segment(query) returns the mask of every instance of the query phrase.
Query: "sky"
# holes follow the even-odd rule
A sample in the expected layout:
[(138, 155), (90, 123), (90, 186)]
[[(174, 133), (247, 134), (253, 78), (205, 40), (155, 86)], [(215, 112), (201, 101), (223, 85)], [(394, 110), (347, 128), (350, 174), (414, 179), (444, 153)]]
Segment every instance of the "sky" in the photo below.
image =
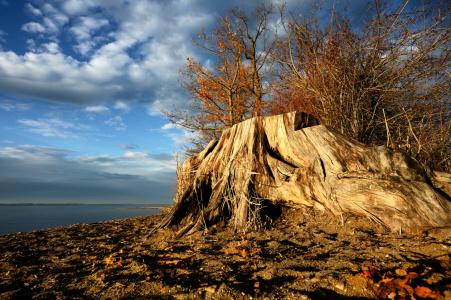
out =
[[(193, 133), (174, 127), (160, 111), (184, 104), (188, 94), (178, 85), (179, 70), (190, 56), (203, 63), (208, 63), (208, 57), (193, 45), (193, 33), (212, 26), (218, 16), (235, 5), (247, 11), (256, 1), (234, 0), (218, 1), (200, 0), (0, 0), (0, 203), (115, 203), (170, 204), (176, 164), (174, 155)], [(289, 0), (288, 6), (295, 9), (305, 7), (307, 1)], [(365, 9), (366, 1), (347, 1), (358, 11)]]

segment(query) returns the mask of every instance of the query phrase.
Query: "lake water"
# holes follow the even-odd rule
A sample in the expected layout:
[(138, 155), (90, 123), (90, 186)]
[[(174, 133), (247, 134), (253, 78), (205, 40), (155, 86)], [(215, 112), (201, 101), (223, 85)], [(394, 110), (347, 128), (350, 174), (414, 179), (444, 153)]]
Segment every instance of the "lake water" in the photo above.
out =
[(153, 206), (157, 207), (161, 205), (141, 205), (137, 206), (131, 205), (20, 205), (16, 206), (0, 205), (0, 235), (21, 232), (28, 232), (36, 230), (66, 226), (81, 223), (89, 223), (149, 215), (161, 213), (160, 209), (117, 209), (120, 208), (127, 208)]

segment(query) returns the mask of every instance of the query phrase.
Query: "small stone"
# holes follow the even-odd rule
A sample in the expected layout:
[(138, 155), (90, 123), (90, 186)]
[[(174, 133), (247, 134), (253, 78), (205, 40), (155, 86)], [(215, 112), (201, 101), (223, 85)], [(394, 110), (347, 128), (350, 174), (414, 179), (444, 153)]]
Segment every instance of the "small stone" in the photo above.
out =
[(344, 290), (345, 288), (345, 286), (343, 282), (337, 282), (339, 283), (335, 284), (335, 288), (339, 289), (340, 290)]
[(204, 289), (207, 294), (214, 294), (216, 291), (216, 286), (210, 286), (212, 287), (207, 287)]
[(393, 292), (388, 295), (387, 296), (388, 299), (396, 299), (394, 298), (398, 295), (397, 294), (396, 292)]

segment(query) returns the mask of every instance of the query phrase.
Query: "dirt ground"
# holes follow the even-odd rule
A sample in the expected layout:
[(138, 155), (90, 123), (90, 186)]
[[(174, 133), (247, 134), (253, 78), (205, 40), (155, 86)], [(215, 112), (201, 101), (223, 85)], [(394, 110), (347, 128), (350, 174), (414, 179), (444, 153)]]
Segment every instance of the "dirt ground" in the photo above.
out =
[(391, 234), (382, 232), (366, 218), (349, 217), (340, 221), (326, 214), (314, 215), (292, 209), (268, 228), (239, 235), (220, 223), (208, 231), (179, 239), (175, 239), (175, 229), (159, 230), (148, 239), (144, 238), (163, 216), (157, 215), (89, 224), (0, 236), (0, 299), (451, 299), (451, 228), (433, 229), (418, 235)]

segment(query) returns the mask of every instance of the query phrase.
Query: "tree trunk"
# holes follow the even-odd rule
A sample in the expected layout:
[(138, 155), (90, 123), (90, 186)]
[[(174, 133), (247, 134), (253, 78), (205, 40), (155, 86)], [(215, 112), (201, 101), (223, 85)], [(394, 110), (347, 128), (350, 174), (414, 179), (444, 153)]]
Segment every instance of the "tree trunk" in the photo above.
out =
[(242, 122), (223, 132), (220, 140), (214, 140), (199, 154), (186, 160), (179, 174), (179, 187), (174, 207), (155, 229), (176, 224), (184, 225), (179, 235), (190, 234), (224, 219), (229, 221), (239, 231), (258, 221), (265, 206), (278, 205), (289, 205), (330, 211), (337, 216), (348, 213), (364, 215), (390, 230), (414, 233), (431, 228), (451, 225), (451, 174), (427, 171), (415, 160), (403, 153), (382, 146), (370, 147), (344, 136), (332, 128), (322, 125), (309, 114), (292, 112), (287, 114), (268, 117), (256, 117)]

